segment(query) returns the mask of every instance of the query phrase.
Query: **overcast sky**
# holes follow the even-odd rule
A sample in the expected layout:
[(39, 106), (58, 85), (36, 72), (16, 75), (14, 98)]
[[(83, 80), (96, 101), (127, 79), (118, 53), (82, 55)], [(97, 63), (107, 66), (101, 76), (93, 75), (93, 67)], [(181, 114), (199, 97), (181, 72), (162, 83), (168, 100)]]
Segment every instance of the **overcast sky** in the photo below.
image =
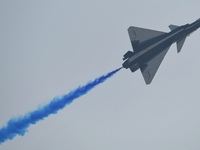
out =
[[(108, 0), (78, 0), (34, 0), (30, 1), (24, 0), (0, 0), (0, 7), (0, 123), (0, 128), (12, 117), (16, 117), (36, 109), (40, 106), (47, 103), (56, 96), (62, 95), (94, 78), (120, 67), (123, 63), (122, 57), (127, 51), (132, 49), (127, 30), (128, 26), (136, 26), (169, 32), (168, 24), (181, 25), (195, 21), (200, 17), (200, 0), (185, 1), (173, 0), (162, 1), (158, 0), (145, 1), (125, 0), (118, 1)], [(65, 149), (74, 150), (124, 150), (128, 149), (139, 150), (199, 150), (200, 144), (200, 111), (199, 107), (200, 103), (199, 95), (200, 83), (199, 77), (200, 71), (200, 30), (192, 34), (186, 41), (181, 52), (177, 54), (175, 44), (171, 47), (151, 84), (147, 86), (144, 81), (140, 71), (133, 73), (129, 70), (124, 69), (107, 81), (59, 112), (31, 126), (23, 137), (19, 136), (0, 145), (0, 150), (9, 150), (13, 149), (22, 150), (45, 150)]]

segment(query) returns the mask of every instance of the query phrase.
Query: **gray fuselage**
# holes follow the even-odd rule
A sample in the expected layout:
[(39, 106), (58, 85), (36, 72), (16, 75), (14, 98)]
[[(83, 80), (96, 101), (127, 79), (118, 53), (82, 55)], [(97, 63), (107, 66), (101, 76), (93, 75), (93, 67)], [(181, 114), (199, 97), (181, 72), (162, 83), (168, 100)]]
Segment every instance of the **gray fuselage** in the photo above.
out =
[(194, 22), (193, 23), (184, 25), (177, 28), (168, 33), (165, 33), (161, 35), (148, 40), (142, 42), (137, 45), (138, 46), (134, 48), (134, 51), (130, 57), (124, 62), (122, 66), (125, 68), (135, 67), (134, 71), (137, 71), (135, 70), (139, 69), (138, 63), (143, 62), (147, 62), (152, 58), (159, 54), (160, 53), (165, 49), (169, 47), (174, 43), (179, 41), (187, 36), (196, 30), (200, 27), (200, 20), (198, 20)]

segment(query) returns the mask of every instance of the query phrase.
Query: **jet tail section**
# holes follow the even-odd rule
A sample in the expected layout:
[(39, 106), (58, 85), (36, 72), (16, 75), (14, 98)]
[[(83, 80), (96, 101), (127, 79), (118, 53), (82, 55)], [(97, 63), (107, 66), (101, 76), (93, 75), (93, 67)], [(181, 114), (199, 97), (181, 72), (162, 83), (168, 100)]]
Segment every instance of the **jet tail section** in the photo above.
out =
[(124, 57), (123, 60), (125, 60), (129, 58), (133, 55), (133, 52), (132, 51), (128, 51), (125, 55), (124, 53)]
[(146, 83), (146, 84), (150, 84), (154, 77), (161, 63), (164, 58), (170, 47), (167, 48), (163, 51), (154, 57), (149, 61), (145, 63), (140, 63), (139, 66), (143, 76)]

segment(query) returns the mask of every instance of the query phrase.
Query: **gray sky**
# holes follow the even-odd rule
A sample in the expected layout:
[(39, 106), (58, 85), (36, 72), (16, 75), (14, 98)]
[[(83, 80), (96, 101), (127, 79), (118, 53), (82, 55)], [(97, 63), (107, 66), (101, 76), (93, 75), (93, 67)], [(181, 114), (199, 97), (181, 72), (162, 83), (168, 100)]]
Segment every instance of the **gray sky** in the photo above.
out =
[[(127, 31), (128, 26), (138, 26), (168, 32), (168, 24), (180, 25), (193, 22), (200, 17), (200, 0), (186, 1), (171, 0), (165, 1), (156, 0), (148, 1), (142, 0), (138, 1), (130, 0), (117, 1), (109, 0), (84, 0), (80, 1), (68, 0), (36, 0), (32, 1), (20, 0), (0, 0), (0, 7), (0, 93), (0, 124), (1, 128), (12, 117), (18, 116), (35, 109), (39, 106), (48, 103), (53, 97), (61, 95), (103, 74), (113, 70), (121, 66), (123, 54), (132, 49)], [(0, 144), (0, 149), (4, 150), (17, 149), (41, 150), (45, 149), (52, 150), (56, 149), (91, 150), (108, 150), (112, 149), (119, 150), (131, 149), (138, 150), (199, 150), (200, 144), (199, 89), (200, 57), (200, 31), (196, 31), (186, 41), (180, 54), (176, 54), (176, 44), (171, 47), (156, 75), (151, 85), (147, 87), (139, 70), (133, 74), (128, 70), (123, 69), (115, 76), (86, 95), (78, 99), (57, 114), (49, 117), (31, 126), (25, 136), (16, 136), (13, 140)]]

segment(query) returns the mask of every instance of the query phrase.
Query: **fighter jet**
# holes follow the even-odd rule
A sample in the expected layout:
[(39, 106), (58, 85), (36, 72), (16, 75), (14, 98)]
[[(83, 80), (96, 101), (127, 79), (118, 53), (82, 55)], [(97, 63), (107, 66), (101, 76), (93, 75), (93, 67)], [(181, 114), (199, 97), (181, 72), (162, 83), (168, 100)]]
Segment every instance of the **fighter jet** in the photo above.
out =
[(169, 28), (172, 30), (168, 33), (159, 31), (137, 27), (132, 26), (128, 28), (128, 31), (132, 46), (133, 50), (134, 51), (129, 51), (123, 56), (125, 57), (122, 59), (126, 61), (121, 65), (125, 68), (128, 69), (128, 68), (133, 72), (134, 72), (139, 69), (140, 69), (146, 83), (146, 84), (150, 84), (152, 81), (161, 63), (169, 49), (172, 44), (176, 42), (177, 44), (177, 52), (179, 53), (181, 50), (187, 36), (189, 36), (189, 35), (200, 27), (200, 19), (199, 19), (194, 22), (190, 24), (182, 25), (184, 26), (169, 25)]

